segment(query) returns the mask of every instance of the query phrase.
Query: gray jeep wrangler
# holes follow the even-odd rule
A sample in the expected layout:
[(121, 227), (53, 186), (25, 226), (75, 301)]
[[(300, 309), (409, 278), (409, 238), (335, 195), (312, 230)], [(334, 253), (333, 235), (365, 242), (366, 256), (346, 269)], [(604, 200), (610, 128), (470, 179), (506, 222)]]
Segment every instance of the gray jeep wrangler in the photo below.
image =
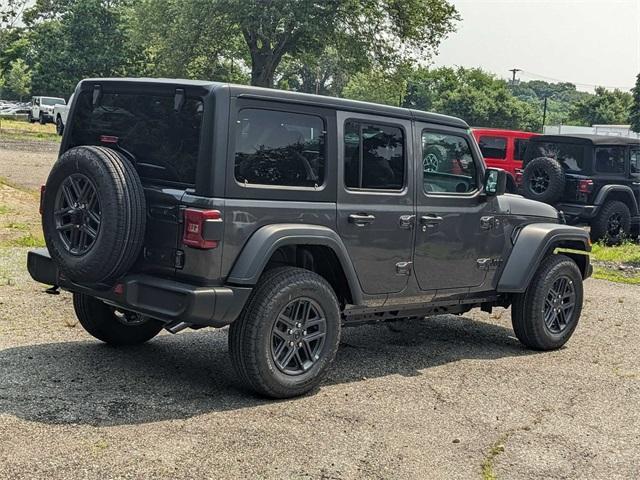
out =
[[(557, 349), (566, 343), (578, 325), (583, 299), (583, 280), (591, 274), (588, 233), (562, 223), (554, 207), (505, 193), (506, 177), (502, 170), (487, 169), (467, 124), (463, 120), (424, 112), (325, 97), (200, 81), (137, 79), (91, 79), (78, 84), (57, 160), (42, 191), (41, 210), (47, 248), (29, 252), (27, 268), (36, 281), (72, 292), (75, 311), (82, 326), (95, 338), (114, 345), (138, 344), (149, 340), (164, 329), (174, 333), (186, 328), (229, 327), (229, 350), (240, 382), (263, 395), (280, 398), (302, 395), (319, 385), (336, 354), (343, 326), (448, 313), (461, 314), (475, 308), (512, 307), (513, 330), (523, 344), (537, 350)], [(440, 153), (437, 162), (424, 160), (434, 149)]]

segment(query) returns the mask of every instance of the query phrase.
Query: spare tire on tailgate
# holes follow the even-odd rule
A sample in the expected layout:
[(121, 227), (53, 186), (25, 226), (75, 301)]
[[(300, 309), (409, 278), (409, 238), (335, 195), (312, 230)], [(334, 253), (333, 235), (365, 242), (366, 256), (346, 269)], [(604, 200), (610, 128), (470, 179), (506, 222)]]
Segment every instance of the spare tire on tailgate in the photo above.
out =
[(562, 197), (565, 187), (565, 174), (563, 168), (557, 160), (547, 157), (540, 157), (534, 159), (527, 164), (524, 170), (523, 177), (523, 192), (525, 197), (531, 199), (551, 204), (557, 201)]
[(108, 148), (93, 146), (82, 146), (73, 148), (64, 153), (53, 166), (47, 181), (42, 204), (42, 221), (45, 239), (50, 254), (63, 274), (68, 278), (76, 282), (92, 283), (111, 282), (129, 270), (138, 257), (144, 241), (146, 213), (144, 191), (139, 177), (132, 163), (120, 153)]

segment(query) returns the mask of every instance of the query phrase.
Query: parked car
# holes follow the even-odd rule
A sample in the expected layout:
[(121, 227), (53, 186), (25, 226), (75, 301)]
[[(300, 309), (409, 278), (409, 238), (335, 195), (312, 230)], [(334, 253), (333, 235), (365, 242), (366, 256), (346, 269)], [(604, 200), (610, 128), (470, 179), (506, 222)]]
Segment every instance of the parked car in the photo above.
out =
[(64, 131), (64, 127), (66, 124), (69, 110), (73, 99), (73, 95), (71, 95), (69, 99), (68, 103), (64, 104), (57, 103), (54, 107), (53, 115), (55, 120), (56, 126), (56, 131), (58, 135), (62, 136)]
[[(579, 321), (583, 299), (582, 281), (591, 274), (588, 235), (583, 229), (562, 224), (554, 207), (505, 193), (506, 172), (486, 167), (467, 124), (460, 119), (412, 110), (321, 96), (200, 81), (91, 79), (79, 83), (61, 147), (42, 194), (42, 220), (47, 248), (28, 252), (28, 270), (36, 281), (72, 292), (75, 311), (82, 326), (96, 338), (114, 345), (137, 344), (150, 340), (164, 328), (173, 333), (189, 328), (229, 326), (229, 349), (238, 380), (263, 395), (279, 398), (301, 395), (317, 387), (335, 357), (343, 326), (413, 317), (511, 306), (515, 335), (528, 347), (540, 350), (558, 349), (571, 337)], [(440, 162), (425, 166), (425, 157), (435, 148), (444, 153)]]
[(562, 211), (571, 224), (590, 224), (592, 240), (613, 244), (620, 243), (623, 239), (638, 235), (638, 227), (640, 223), (640, 140), (616, 136), (578, 135), (544, 135), (532, 139), (525, 154), (523, 184), (523, 192), (526, 197), (547, 203)]
[(507, 190), (511, 193), (516, 193), (522, 181), (522, 163), (526, 149), (530, 139), (538, 134), (530, 132), (500, 129), (484, 128), (473, 128), (473, 134), (477, 141), (487, 166), (504, 169), (509, 175), (507, 179)]
[(57, 104), (66, 104), (65, 99), (56, 97), (33, 96), (28, 116), (28, 120), (32, 123), (37, 121), (41, 124), (52, 123), (54, 122), (54, 106)]

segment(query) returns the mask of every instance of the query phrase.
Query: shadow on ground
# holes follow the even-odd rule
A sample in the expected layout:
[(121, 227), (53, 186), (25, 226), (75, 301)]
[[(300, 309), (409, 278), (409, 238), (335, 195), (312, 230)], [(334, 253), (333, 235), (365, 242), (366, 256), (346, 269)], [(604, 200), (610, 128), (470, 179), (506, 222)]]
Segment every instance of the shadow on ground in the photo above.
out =
[[(122, 425), (192, 417), (208, 412), (241, 409), (270, 402), (238, 388), (227, 354), (227, 336), (225, 331), (203, 331), (172, 336), (164, 335), (143, 346), (116, 349), (94, 341), (58, 343), (16, 347), (0, 351), (0, 414), (8, 414), (32, 421), (57, 424)], [(424, 320), (415, 320), (345, 329), (337, 359), (326, 384), (339, 384), (395, 374), (410, 376), (419, 375), (421, 370), (463, 359), (494, 359), (528, 354), (514, 338), (510, 329), (462, 317), (442, 316)]]

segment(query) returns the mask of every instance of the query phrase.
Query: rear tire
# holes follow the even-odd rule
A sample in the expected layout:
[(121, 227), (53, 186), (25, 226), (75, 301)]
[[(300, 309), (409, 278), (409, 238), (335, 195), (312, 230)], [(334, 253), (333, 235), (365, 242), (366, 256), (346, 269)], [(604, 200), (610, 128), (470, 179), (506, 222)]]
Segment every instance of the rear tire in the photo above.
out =
[(598, 214), (591, 223), (591, 238), (593, 242), (601, 241), (607, 245), (616, 245), (621, 243), (625, 238), (629, 238), (631, 233), (631, 214), (628, 206), (624, 203), (620, 201), (609, 201), (603, 205)]
[(59, 136), (62, 136), (64, 131), (64, 126), (60, 117), (59, 115), (56, 119), (56, 131)]
[(302, 395), (316, 388), (324, 377), (336, 354), (340, 338), (341, 320), (337, 297), (332, 288), (324, 278), (311, 271), (290, 267), (280, 267), (266, 272), (261, 278), (239, 318), (231, 325), (229, 335), (229, 347), (232, 363), (241, 381), (244, 385), (262, 395), (273, 398), (288, 398)]
[(95, 338), (111, 345), (135, 345), (145, 343), (160, 333), (164, 326), (162, 322), (129, 311), (119, 311), (96, 298), (82, 294), (74, 293), (73, 298), (74, 309), (79, 322), (87, 332)]
[(44, 116), (42, 113), (40, 113), (39, 118), (39, 124), (41, 125), (45, 125), (46, 123)]
[(570, 339), (578, 324), (583, 304), (583, 288), (581, 272), (575, 262), (567, 256), (561, 255), (551, 255), (543, 260), (525, 293), (516, 295), (512, 305), (512, 325), (517, 338), (527, 347), (537, 350), (553, 350), (561, 347)]

